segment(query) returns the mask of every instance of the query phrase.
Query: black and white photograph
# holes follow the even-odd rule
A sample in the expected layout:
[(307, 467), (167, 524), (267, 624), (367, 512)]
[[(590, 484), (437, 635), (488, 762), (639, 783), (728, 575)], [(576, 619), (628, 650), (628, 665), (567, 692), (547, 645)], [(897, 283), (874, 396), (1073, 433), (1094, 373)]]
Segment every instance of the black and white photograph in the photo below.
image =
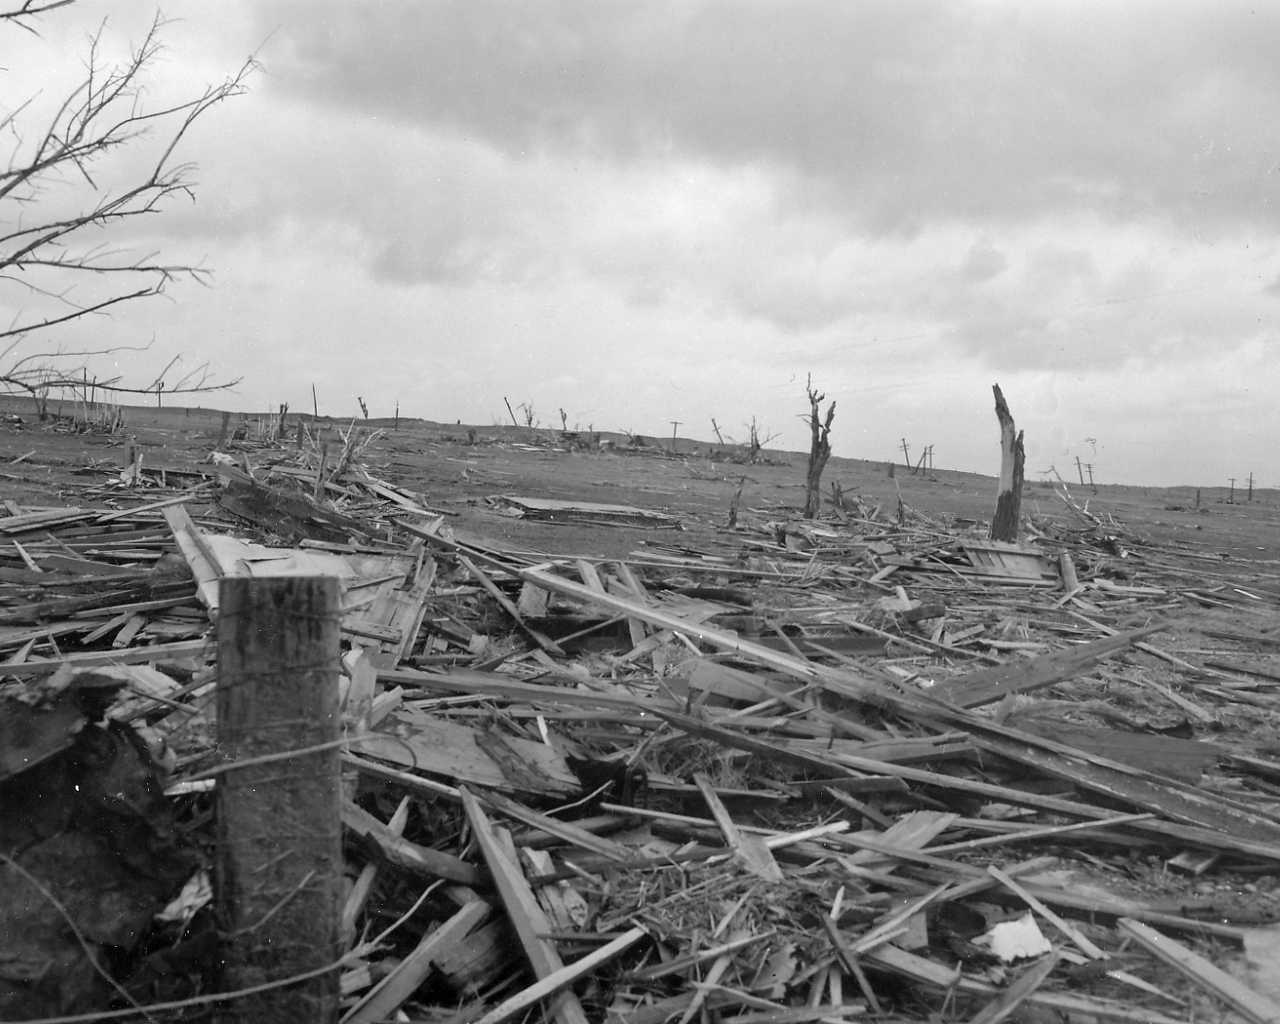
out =
[(1178, 0), (0, 0), (0, 1021), (405, 1024), (1280, 1024), (1280, 471), (1269, 463), (1280, 428), (1280, 5)]

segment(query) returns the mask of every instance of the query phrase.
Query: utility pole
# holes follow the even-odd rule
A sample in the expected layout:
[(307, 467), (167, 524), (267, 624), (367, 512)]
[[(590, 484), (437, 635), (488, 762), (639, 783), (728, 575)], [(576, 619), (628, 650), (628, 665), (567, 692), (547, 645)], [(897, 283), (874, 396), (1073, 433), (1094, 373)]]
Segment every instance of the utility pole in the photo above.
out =
[(927, 463), (926, 467), (929, 471), (933, 471), (934, 467), (933, 458), (933, 445), (931, 444), (926, 447)]
[(903, 437), (902, 442), (902, 447), (904, 454), (904, 458), (905, 468), (911, 469), (912, 466), (909, 455), (909, 451), (907, 443)]
[(681, 421), (670, 421), (673, 425), (672, 450), (674, 454), (677, 449), (677, 431)]
[(1084, 478), (1082, 464), (1078, 455), (1076, 461), (1078, 472), (1080, 476), (1080, 482), (1081, 486), (1084, 486)]
[(1087, 471), (1089, 479), (1089, 485), (1095, 494), (1097, 493), (1096, 486), (1094, 482), (1093, 474), (1092, 472), (1093, 468), (1092, 464), (1085, 464), (1085, 470)]
[(1236, 478), (1229, 478), (1230, 482), (1229, 503), (1234, 503), (1234, 483), (1236, 482)]
[(711, 421), (719, 443), (723, 448), (724, 442), (714, 416)]
[(1252, 501), (1253, 479), (1253, 475), (1251, 471), (1248, 478), (1248, 501), (1251, 502)]

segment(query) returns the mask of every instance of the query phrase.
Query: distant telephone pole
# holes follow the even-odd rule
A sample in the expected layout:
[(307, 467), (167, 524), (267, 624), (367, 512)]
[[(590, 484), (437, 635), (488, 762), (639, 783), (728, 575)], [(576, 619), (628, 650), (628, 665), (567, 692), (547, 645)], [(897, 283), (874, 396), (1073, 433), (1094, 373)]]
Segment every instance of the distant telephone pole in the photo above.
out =
[(1253, 479), (1253, 474), (1250, 472), (1248, 479), (1248, 496), (1247, 500), (1251, 502), (1252, 501)]
[(1081, 486), (1084, 486), (1084, 477), (1082, 465), (1080, 458), (1077, 455), (1076, 461), (1078, 472), (1080, 476), (1080, 482)]
[(1234, 483), (1236, 482), (1236, 478), (1229, 478), (1230, 482), (1229, 503), (1234, 503)]
[(910, 470), (912, 465), (909, 455), (909, 451), (907, 443), (903, 437), (902, 442), (902, 449), (904, 453), (904, 458), (905, 468)]
[(674, 453), (677, 449), (677, 432), (680, 421), (670, 421), (673, 425), (672, 450)]
[(1094, 483), (1093, 472), (1092, 473), (1093, 468), (1092, 464), (1085, 464), (1085, 469), (1088, 474), (1089, 480), (1089, 485), (1096, 495), (1096, 484)]

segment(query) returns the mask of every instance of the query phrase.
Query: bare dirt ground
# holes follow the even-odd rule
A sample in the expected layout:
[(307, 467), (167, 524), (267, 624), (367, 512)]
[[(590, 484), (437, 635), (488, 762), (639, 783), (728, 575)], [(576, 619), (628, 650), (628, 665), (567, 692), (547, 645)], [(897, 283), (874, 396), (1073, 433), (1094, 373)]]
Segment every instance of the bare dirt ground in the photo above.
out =
[[(621, 555), (654, 536), (651, 530), (549, 524), (507, 517), (485, 503), (491, 495), (511, 495), (628, 505), (668, 512), (682, 520), (681, 544), (696, 546), (723, 524), (740, 478), (746, 476), (742, 508), (758, 515), (794, 515), (803, 507), (805, 454), (765, 450), (761, 461), (748, 466), (732, 460), (741, 450), (683, 438), (648, 439), (650, 454), (547, 448), (558, 432), (512, 427), (450, 425), (408, 419), (355, 421), (358, 426), (384, 432), (363, 455), (364, 465), (392, 482), (422, 493), (458, 525), (507, 545), (558, 554)], [(76, 503), (93, 481), (120, 469), (125, 435), (132, 435), (145, 453), (145, 465), (196, 466), (207, 462), (221, 429), (222, 414), (216, 410), (127, 408), (125, 430), (114, 436), (41, 428), (30, 402), (8, 399), (0, 411), (25, 421), (0, 424), (0, 460), (14, 464), (0, 468), (0, 488), (20, 504)], [(1095, 516), (1113, 516), (1141, 537), (1219, 559), (1262, 563), (1251, 568), (1280, 575), (1280, 491), (1255, 489), (1249, 502), (1240, 488), (1228, 502), (1228, 488), (1098, 486), (1097, 492), (1068, 481), (1071, 498)], [(892, 510), (899, 500), (918, 511), (950, 521), (986, 523), (994, 506), (996, 477), (941, 469), (913, 474), (900, 465), (890, 479), (886, 463), (832, 457), (824, 475), (824, 487), (838, 481), (846, 495)], [(1052, 521), (1073, 518), (1050, 482), (1027, 481), (1023, 512)], [(320, 420), (323, 435), (335, 448), (352, 421)], [(230, 427), (263, 420), (236, 414)], [(993, 422), (992, 462), (999, 463)]]

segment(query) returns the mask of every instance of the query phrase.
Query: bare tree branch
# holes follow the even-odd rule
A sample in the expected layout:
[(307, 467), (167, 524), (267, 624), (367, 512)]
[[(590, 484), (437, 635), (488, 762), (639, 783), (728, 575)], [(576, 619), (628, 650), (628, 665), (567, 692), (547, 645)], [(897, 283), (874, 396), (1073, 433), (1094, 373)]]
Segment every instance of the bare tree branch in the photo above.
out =
[[(8, 287), (26, 293), (31, 309), (10, 301), (20, 311), (0, 334), (0, 342), (10, 342), (0, 354), (0, 384), (26, 390), (83, 384), (85, 365), (67, 366), (68, 359), (106, 355), (111, 349), (72, 355), (56, 348), (41, 354), (48, 365), (36, 366), (29, 355), (15, 362), (17, 341), (107, 312), (120, 304), (163, 294), (168, 285), (179, 278), (208, 284), (212, 273), (199, 263), (160, 260), (155, 253), (141, 254), (103, 243), (101, 232), (136, 218), (163, 212), (174, 197), (194, 198), (193, 164), (174, 161), (177, 149), (197, 120), (221, 102), (243, 94), (258, 63), (250, 56), (234, 75), (186, 100), (150, 109), (144, 101), (142, 76), (162, 51), (160, 36), (166, 23), (158, 14), (141, 41), (120, 64), (108, 63), (102, 55), (103, 27), (90, 37), (82, 80), (64, 95), (37, 129), (25, 130), (35, 108), (30, 98), (0, 117), (0, 300)], [(156, 155), (129, 182), (105, 191), (99, 186), (114, 154), (154, 144)], [(30, 22), (74, 0), (21, 0), (0, 11), (0, 31), (7, 24), (35, 32)], [(231, 386), (209, 384), (204, 373), (199, 385), (170, 387), (163, 381), (172, 364), (148, 388), (113, 384), (108, 390), (143, 393), (161, 388), (169, 393)], [(52, 201), (54, 189), (84, 191), (84, 201), (76, 206), (59, 195), (56, 208)]]
[(76, 0), (24, 0), (18, 7), (0, 11), (0, 21), (6, 21), (31, 33), (38, 35), (34, 27), (23, 19), (35, 20), (40, 15), (52, 10), (72, 4)]

